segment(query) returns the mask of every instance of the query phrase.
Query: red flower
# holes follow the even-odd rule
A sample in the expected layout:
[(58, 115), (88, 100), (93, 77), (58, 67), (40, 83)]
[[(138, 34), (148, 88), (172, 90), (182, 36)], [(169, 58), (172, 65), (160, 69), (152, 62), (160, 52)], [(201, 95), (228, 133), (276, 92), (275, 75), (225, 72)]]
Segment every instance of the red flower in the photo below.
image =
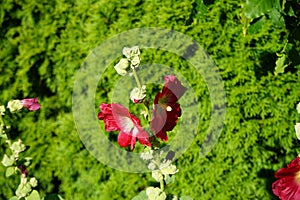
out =
[(131, 150), (133, 150), (135, 146), (136, 141), (136, 137), (140, 143), (147, 146), (151, 146), (148, 134), (144, 131), (140, 125), (140, 120), (134, 116), (129, 113), (128, 109), (124, 108), (122, 105), (113, 103), (114, 104), (106, 104), (102, 103), (100, 106), (100, 111), (98, 114), (98, 118), (99, 120), (103, 120), (105, 124), (105, 129), (108, 131), (120, 131), (119, 135), (118, 136), (118, 142), (121, 147), (124, 147), (131, 146)]
[(178, 119), (181, 115), (181, 111), (180, 104), (177, 103), (178, 99), (183, 95), (186, 89), (174, 75), (169, 75), (165, 77), (165, 84), (161, 92), (156, 95), (154, 102), (154, 106), (152, 119), (150, 124), (151, 128), (155, 133), (155, 135), (163, 141), (167, 141), (168, 139), (166, 132), (172, 130), (176, 126)]
[(272, 184), (272, 187), (273, 193), (283, 200), (295, 200), (300, 199), (300, 157), (298, 156), (293, 160), (292, 160), (290, 164), (287, 165), (287, 168), (282, 168), (278, 170), (275, 174), (275, 177), (279, 179)]
[(24, 107), (31, 111), (39, 110), (40, 108), (40, 104), (38, 102), (38, 98), (29, 98), (21, 100), (21, 103), (23, 106)]

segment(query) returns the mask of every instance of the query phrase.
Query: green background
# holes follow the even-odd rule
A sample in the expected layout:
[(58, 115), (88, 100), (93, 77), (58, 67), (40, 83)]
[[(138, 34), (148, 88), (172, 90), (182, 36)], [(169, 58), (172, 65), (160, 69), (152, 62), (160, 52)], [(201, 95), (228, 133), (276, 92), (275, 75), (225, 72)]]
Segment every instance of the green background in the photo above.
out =
[[(98, 44), (115, 35), (129, 29), (147, 27), (161, 27), (181, 32), (197, 41), (209, 54), (215, 62), (223, 81), (226, 93), (226, 114), (225, 125), (218, 142), (210, 153), (205, 158), (198, 156), (203, 139), (203, 135), (208, 127), (211, 109), (209, 93), (204, 82), (200, 76), (186, 69), (183, 60), (165, 52), (145, 51), (143, 60), (163, 64), (181, 70), (195, 91), (200, 105), (200, 125), (196, 138), (188, 150), (175, 162), (180, 171), (176, 176), (176, 181), (166, 187), (166, 192), (180, 196), (187, 195), (197, 199), (276, 199), (271, 188), (275, 171), (284, 166), (299, 153), (300, 146), (295, 134), (294, 125), (300, 118), (295, 109), (300, 97), (300, 87), (298, 67), (300, 63), (299, 54), (300, 48), (299, 35), (299, 4), (295, 1), (236, 1), (230, 0), (208, 1), (165, 1), (117, 0), (107, 1), (77, 0), (73, 1), (61, 0), (23, 0), (19, 1), (3, 0), (0, 6), (0, 49), (0, 104), (6, 104), (9, 100), (30, 97), (38, 97), (42, 108), (38, 112), (22, 112), (12, 116), (8, 121), (12, 126), (12, 131), (15, 138), (20, 138), (30, 147), (24, 156), (31, 156), (34, 160), (28, 172), (39, 180), (38, 190), (42, 196), (56, 192), (66, 199), (131, 199), (146, 187), (156, 185), (150, 173), (133, 174), (115, 170), (100, 163), (86, 150), (77, 133), (72, 115), (72, 90), (76, 73), (86, 57)], [(100, 81), (96, 98), (96, 102), (109, 102), (114, 82), (119, 77), (111, 67)], [(12, 196), (19, 182), (19, 177), (5, 178), (5, 168), (0, 165), (0, 199), (7, 199)], [(1, 140), (1, 152), (5, 152), (5, 142)]]

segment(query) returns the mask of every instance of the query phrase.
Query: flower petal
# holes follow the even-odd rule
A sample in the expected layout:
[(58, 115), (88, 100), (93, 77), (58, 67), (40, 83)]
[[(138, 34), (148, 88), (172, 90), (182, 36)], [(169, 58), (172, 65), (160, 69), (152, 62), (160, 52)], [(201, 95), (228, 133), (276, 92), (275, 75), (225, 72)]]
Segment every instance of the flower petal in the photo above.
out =
[(299, 179), (300, 167), (300, 159), (298, 155), (294, 160), (292, 160), (290, 164), (288, 164), (286, 168), (282, 168), (278, 170), (275, 174), (275, 177), (279, 179), (272, 184), (272, 189), (274, 194), (278, 196), (281, 199), (300, 199), (300, 183)]
[(40, 108), (40, 104), (38, 102), (38, 98), (27, 98), (22, 100), (21, 101), (21, 102), (23, 106), (24, 107), (31, 111), (39, 110)]
[(100, 112), (98, 114), (98, 118), (99, 120), (103, 120), (105, 124), (105, 127), (106, 131), (115, 131), (120, 130), (119, 126), (118, 126), (112, 113), (112, 106), (111, 104), (107, 104), (103, 103), (98, 107), (100, 108)]
[(126, 147), (130, 146), (135, 145), (135, 141), (134, 144), (132, 144), (133, 140), (132, 142), (132, 136), (122, 131), (121, 130), (118, 136), (118, 142), (121, 147)]

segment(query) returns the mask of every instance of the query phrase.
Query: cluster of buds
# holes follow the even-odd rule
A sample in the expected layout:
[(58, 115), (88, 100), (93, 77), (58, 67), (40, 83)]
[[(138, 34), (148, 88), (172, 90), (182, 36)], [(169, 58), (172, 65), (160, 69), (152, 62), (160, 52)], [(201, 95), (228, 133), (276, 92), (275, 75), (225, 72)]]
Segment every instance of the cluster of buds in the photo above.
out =
[(140, 103), (145, 99), (146, 95), (146, 86), (140, 84), (135, 70), (140, 66), (140, 60), (141, 62), (140, 55), (140, 50), (138, 46), (131, 47), (133, 48), (124, 47), (122, 52), (125, 57), (120, 60), (114, 67), (114, 68), (118, 74), (123, 76), (127, 75), (129, 70), (131, 69), (135, 78), (137, 82), (138, 87), (136, 87), (131, 91), (130, 95), (130, 99), (135, 103)]

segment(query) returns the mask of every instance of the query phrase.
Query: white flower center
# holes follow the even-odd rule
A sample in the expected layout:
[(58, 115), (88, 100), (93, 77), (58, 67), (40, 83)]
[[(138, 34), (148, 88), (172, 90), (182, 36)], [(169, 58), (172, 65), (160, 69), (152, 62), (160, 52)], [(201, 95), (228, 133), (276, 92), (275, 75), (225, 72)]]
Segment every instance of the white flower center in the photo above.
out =
[(172, 111), (172, 108), (169, 106), (168, 105), (166, 109), (168, 112)]

